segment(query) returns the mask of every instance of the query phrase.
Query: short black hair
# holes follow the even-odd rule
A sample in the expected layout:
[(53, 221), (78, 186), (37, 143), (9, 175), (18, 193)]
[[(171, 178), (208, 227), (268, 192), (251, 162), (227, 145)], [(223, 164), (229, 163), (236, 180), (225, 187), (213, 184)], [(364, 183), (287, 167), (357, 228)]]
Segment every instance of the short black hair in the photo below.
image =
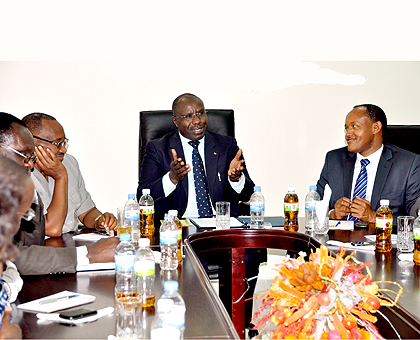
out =
[(387, 129), (387, 118), (384, 111), (378, 106), (373, 104), (359, 104), (361, 105), (357, 105), (352, 109), (359, 108), (365, 108), (366, 110), (365, 112), (368, 117), (372, 122), (376, 122), (378, 121), (382, 123), (382, 135), (384, 135)]
[(185, 93), (180, 95), (173, 101), (172, 108), (173, 115), (176, 108), (180, 102), (182, 100), (186, 97), (191, 97), (196, 99), (203, 103), (203, 105), (204, 105), (203, 101), (198, 97), (196, 95), (189, 93)]
[(19, 226), (21, 217), (18, 214), (19, 209), (24, 197), (27, 193), (27, 187), (28, 183), (31, 179), (27, 171), (17, 163), (0, 154), (0, 193), (0, 249), (7, 244), (6, 252), (0, 261), (4, 261), (6, 257), (16, 252), (16, 251), (13, 245), (13, 237), (16, 232), (17, 226)]
[(4, 112), (0, 112), (0, 143), (7, 143), (7, 140), (13, 135), (12, 128), (12, 124), (14, 123), (18, 125), (20, 125), (24, 127), (27, 127), (25, 123), (23, 121), (16, 117), (8, 113)]
[(31, 132), (33, 134), (35, 134), (39, 132), (42, 128), (42, 121), (45, 120), (52, 120), (56, 121), (56, 117), (55, 119), (54, 117), (44, 113), (40, 113), (36, 112), (37, 113), (32, 113), (27, 115), (22, 119), (23, 121)]

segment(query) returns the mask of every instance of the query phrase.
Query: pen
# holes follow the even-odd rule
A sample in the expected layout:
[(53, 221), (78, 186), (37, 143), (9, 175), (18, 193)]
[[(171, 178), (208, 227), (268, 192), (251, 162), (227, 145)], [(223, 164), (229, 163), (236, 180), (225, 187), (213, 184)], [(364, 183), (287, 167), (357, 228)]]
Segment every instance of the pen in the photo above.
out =
[(46, 300), (43, 300), (38, 303), (42, 304), (45, 304), (52, 303), (65, 300), (76, 297), (80, 296), (78, 295), (80, 294), (76, 294), (74, 295), (64, 296), (62, 297), (54, 298)]
[(341, 225), (341, 221), (340, 221), (333, 227), (336, 228), (340, 223)]
[(220, 172), (218, 172), (218, 176), (220, 182), (221, 181)]

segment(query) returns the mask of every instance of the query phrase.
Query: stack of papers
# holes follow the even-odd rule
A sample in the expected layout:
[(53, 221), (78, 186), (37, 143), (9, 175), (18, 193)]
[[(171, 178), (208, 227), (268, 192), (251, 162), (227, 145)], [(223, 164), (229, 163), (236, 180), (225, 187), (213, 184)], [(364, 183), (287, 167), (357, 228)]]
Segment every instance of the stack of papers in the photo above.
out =
[[(92, 295), (80, 294), (73, 292), (67, 291), (63, 291), (40, 299), (38, 299), (16, 306), (20, 309), (27, 311), (48, 313), (60, 310), (82, 305), (90, 303), (94, 301), (96, 297)], [(71, 296), (75, 297), (67, 298)]]
[[(372, 242), (375, 242), (376, 240), (376, 235), (365, 235), (365, 238)], [(393, 244), (397, 244), (397, 235), (395, 234), (391, 234), (391, 243)]]

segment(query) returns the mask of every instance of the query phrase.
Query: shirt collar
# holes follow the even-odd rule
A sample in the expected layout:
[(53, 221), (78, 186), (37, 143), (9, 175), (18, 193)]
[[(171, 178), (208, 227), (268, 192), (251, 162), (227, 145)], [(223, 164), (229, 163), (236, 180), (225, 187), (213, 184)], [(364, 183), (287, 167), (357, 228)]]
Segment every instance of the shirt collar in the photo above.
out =
[(383, 143), (380, 148), (376, 151), (367, 157), (362, 156), (360, 153), (357, 153), (356, 165), (360, 165), (360, 161), (363, 159), (368, 159), (370, 163), (368, 164), (378, 164), (383, 150)]

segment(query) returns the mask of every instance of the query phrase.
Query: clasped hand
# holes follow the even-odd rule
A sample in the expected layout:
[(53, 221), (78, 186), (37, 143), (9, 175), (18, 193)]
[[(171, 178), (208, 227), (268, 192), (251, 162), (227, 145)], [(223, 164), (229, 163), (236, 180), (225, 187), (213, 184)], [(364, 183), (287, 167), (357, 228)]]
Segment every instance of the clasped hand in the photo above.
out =
[(352, 213), (352, 216), (359, 219), (364, 222), (373, 223), (375, 222), (376, 214), (374, 210), (372, 209), (371, 204), (368, 200), (358, 197), (356, 197), (352, 202), (348, 197), (343, 197), (336, 202), (334, 206), (334, 210), (331, 217), (335, 219), (342, 219), (350, 213)]

